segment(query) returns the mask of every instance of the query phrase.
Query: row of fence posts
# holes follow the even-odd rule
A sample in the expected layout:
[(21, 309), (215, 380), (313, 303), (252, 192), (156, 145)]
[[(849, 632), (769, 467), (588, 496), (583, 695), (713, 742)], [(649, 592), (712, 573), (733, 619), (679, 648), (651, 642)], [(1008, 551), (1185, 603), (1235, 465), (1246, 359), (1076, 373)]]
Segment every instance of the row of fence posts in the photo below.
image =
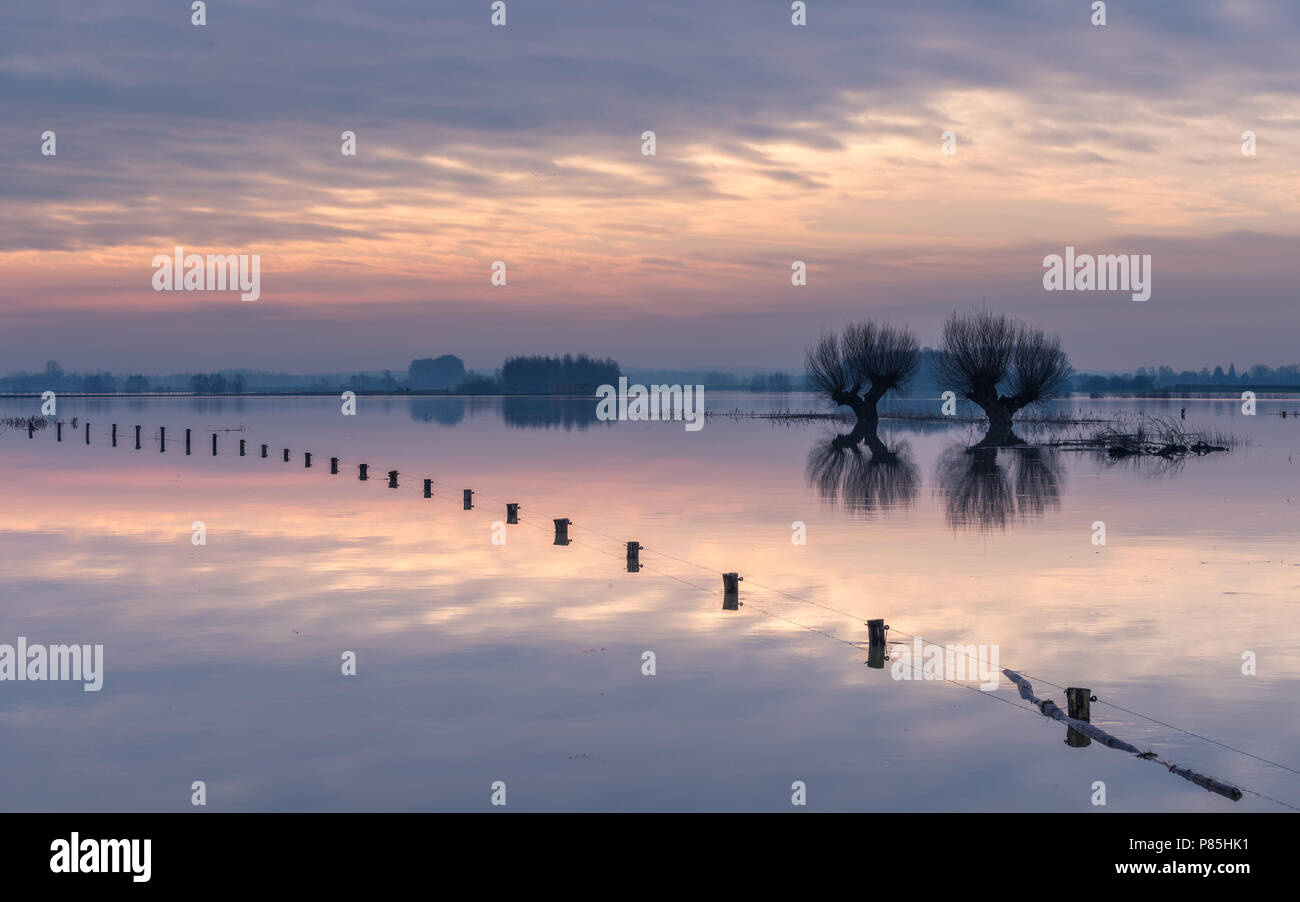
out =
[[(888, 658), (886, 651), (886, 633), (889, 628), (882, 618), (866, 621), (868, 629), (868, 667), (882, 670)], [(1088, 688), (1070, 687), (1066, 689), (1069, 717), (1090, 723), (1090, 702), (1095, 699)], [(723, 610), (736, 611), (741, 605), (738, 596), (738, 583), (744, 579), (735, 572), (723, 574)], [(640, 572), (639, 552), (645, 548), (634, 540), (626, 544), (626, 570), (631, 573)], [(567, 529), (573, 522), (567, 518), (555, 518), (555, 545), (570, 545)], [(1066, 743), (1073, 747), (1088, 747), (1092, 739), (1067, 726)], [(517, 524), (520, 504), (507, 502), (507, 524)], [(463, 489), (463, 509), (473, 510), (473, 489)], [(389, 488), (398, 488), (398, 470), (388, 471)], [(433, 480), (426, 478), (423, 483), (424, 497), (431, 499)], [(368, 465), (363, 463), (359, 465), (359, 480), (368, 481)], [(135, 425), (135, 450), (141, 449), (141, 425)], [(330, 457), (330, 474), (338, 474), (339, 457)], [(28, 438), (34, 438), (34, 418), (28, 418)], [(160, 427), (160, 451), (165, 451), (165, 427)], [(212, 433), (212, 455), (217, 456), (217, 433)], [(190, 453), (191, 430), (186, 428), (186, 454)], [(62, 422), (56, 422), (56, 438), (62, 442)], [(90, 422), (85, 422), (85, 442), (90, 445)], [(304, 455), (304, 466), (310, 469), (312, 455), (308, 451)], [(117, 425), (112, 424), (112, 445), (117, 445)], [(245, 456), (245, 439), (239, 439), (239, 456)], [(261, 444), (261, 457), (268, 457), (268, 445)], [(283, 460), (288, 463), (291, 450), (284, 448)]]
[[(889, 628), (882, 618), (866, 621), (868, 629), (868, 668), (883, 669), (888, 658), (886, 634)], [(1070, 687), (1066, 691), (1069, 717), (1086, 723), (1090, 722), (1090, 702), (1096, 699), (1088, 688)], [(723, 611), (739, 610), (738, 584), (744, 578), (733, 572), (723, 574)], [(626, 572), (635, 573), (640, 571), (639, 552), (645, 548), (634, 540), (626, 543)], [(567, 529), (573, 522), (568, 518), (555, 518), (555, 545), (570, 545)], [(1067, 726), (1066, 745), (1083, 749), (1091, 744), (1091, 738)], [(507, 524), (517, 524), (520, 504), (507, 502)], [(463, 489), (463, 509), (473, 510), (473, 489)], [(423, 484), (424, 498), (432, 498), (433, 479), (426, 478)], [(399, 471), (391, 470), (388, 474), (390, 488), (397, 488)], [(135, 425), (135, 450), (141, 450), (141, 425)], [(359, 467), (359, 480), (368, 481), (368, 464), (362, 463)], [(330, 474), (338, 474), (339, 457), (330, 457)], [(185, 431), (186, 455), (190, 454), (191, 431), (188, 427)], [(165, 427), (160, 427), (160, 453), (165, 451)], [(28, 418), (28, 438), (34, 438), (34, 418)], [(90, 422), (84, 424), (85, 444), (90, 445)], [(212, 433), (212, 455), (218, 454), (217, 433)], [(56, 440), (62, 442), (62, 422), (56, 422)], [(113, 423), (111, 433), (113, 447), (117, 446), (117, 425)], [(246, 456), (245, 439), (239, 439), (239, 456)], [(312, 454), (307, 451), (304, 455), (304, 466), (310, 469)], [(268, 457), (268, 444), (261, 444), (261, 457)], [(283, 448), (283, 461), (290, 461), (290, 449)], [(72, 425), (75, 430), (78, 422), (74, 419)]]
[[(886, 634), (889, 628), (882, 618), (866, 621), (868, 629), (868, 668), (883, 669), (888, 658)], [(1095, 699), (1088, 688), (1070, 687), (1066, 689), (1069, 718), (1090, 723), (1090, 702)], [(744, 579), (737, 573), (723, 573), (723, 611), (735, 611), (739, 609), (738, 583)], [(626, 543), (626, 572), (635, 573), (641, 570), (639, 552), (645, 548), (634, 540)], [(568, 518), (554, 518), (555, 534), (554, 545), (569, 546), (568, 527), (574, 522)], [(1091, 744), (1090, 738), (1067, 726), (1066, 744), (1072, 747), (1085, 748)], [(518, 524), (520, 504), (506, 503), (507, 524)], [(473, 489), (463, 489), (463, 509), (473, 510)], [(423, 484), (424, 498), (433, 497), (433, 479), (425, 478)], [(387, 487), (398, 488), (398, 470), (389, 470)], [(359, 466), (359, 481), (367, 481), (369, 465), (362, 462)], [(191, 428), (185, 428), (185, 454), (191, 454)], [(135, 450), (141, 450), (141, 425), (135, 425)], [(330, 457), (330, 474), (338, 475), (339, 457)], [(160, 426), (160, 453), (165, 452), (166, 428)], [(212, 456), (218, 455), (218, 434), (212, 433)], [(87, 420), (84, 425), (84, 442), (90, 445), (90, 424)], [(111, 432), (112, 447), (117, 447), (117, 425), (112, 423)], [(28, 418), (28, 438), (34, 438), (34, 418)], [(304, 452), (304, 468), (312, 466), (312, 452)], [(239, 456), (246, 456), (246, 440), (239, 439)], [(62, 422), (56, 422), (56, 440), (62, 442)], [(261, 458), (268, 458), (268, 444), (260, 444)], [(290, 449), (283, 448), (283, 462), (290, 462)], [(71, 427), (78, 427), (75, 417)]]
[[(868, 625), (870, 629), (872, 657), (869, 666), (882, 667), (885, 659), (883, 621), (870, 621)], [(734, 611), (739, 609), (738, 583), (744, 579), (736, 573), (723, 573), (723, 610)], [(645, 547), (634, 541), (628, 541), (626, 547), (626, 569), (630, 574), (641, 571), (639, 553)], [(554, 523), (555, 535), (553, 545), (569, 546), (568, 527), (574, 522), (568, 518), (555, 518)], [(519, 503), (506, 503), (506, 524), (519, 524)], [(463, 489), (463, 510), (473, 510), (473, 489)], [(399, 471), (391, 470), (388, 474), (388, 488), (398, 488)], [(433, 496), (433, 479), (424, 479), (423, 492), (425, 499)], [(159, 427), (160, 453), (166, 453), (166, 427)], [(369, 480), (369, 465), (362, 462), (359, 466), (359, 481)], [(185, 428), (185, 454), (191, 454), (192, 429)], [(330, 457), (330, 474), (339, 474), (339, 457)], [(135, 425), (135, 450), (141, 450), (141, 425)], [(211, 435), (213, 457), (218, 455), (218, 433)], [(304, 468), (312, 467), (312, 452), (304, 452)], [(246, 439), (239, 439), (239, 456), (246, 456)], [(269, 457), (269, 444), (260, 444), (260, 457)], [(877, 659), (876, 633), (872, 628), (872, 624), (879, 624), (879, 654)], [(56, 422), (56, 440), (62, 441), (62, 422)], [(28, 437), (34, 438), (34, 418), (29, 418)], [(85, 443), (90, 444), (90, 422), (85, 422)], [(117, 425), (112, 424), (112, 446), (117, 446)], [(290, 462), (290, 449), (282, 448), (283, 462)]]

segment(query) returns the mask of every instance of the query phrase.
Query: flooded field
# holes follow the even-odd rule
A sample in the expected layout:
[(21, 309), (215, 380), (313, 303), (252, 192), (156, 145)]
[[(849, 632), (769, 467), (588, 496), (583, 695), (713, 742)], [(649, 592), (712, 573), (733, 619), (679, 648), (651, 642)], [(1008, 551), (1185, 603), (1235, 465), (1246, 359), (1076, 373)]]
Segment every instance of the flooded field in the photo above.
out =
[[(590, 400), (362, 397), (353, 418), (332, 398), (58, 400), (62, 432), (6, 428), (0, 438), (4, 503), (0, 511), (0, 643), (103, 645), (102, 688), (52, 681), (0, 682), (0, 718), (9, 764), (0, 775), (0, 806), (7, 810), (190, 810), (193, 782), (204, 781), (209, 810), (489, 810), (494, 783), (504, 782), (511, 810), (790, 810), (793, 784), (804, 784), (809, 809), (875, 811), (1089, 811), (1100, 780), (1109, 810), (1274, 811), (1300, 804), (1300, 776), (1257, 758), (1297, 767), (1300, 723), (1291, 715), (1300, 679), (1300, 401), (1260, 399), (1256, 417), (1241, 416), (1240, 402), (1070, 399), (1046, 410), (1100, 416), (1146, 411), (1240, 437), (1233, 450), (1168, 464), (1045, 449), (966, 453), (981, 433), (972, 425), (884, 419), (879, 435), (888, 457), (833, 441), (848, 425), (712, 416), (698, 433), (672, 422), (596, 422)], [(1021, 700), (1005, 676), (987, 693), (976, 680), (904, 680), (867, 665), (867, 619), (889, 623), (891, 641), (985, 646), (1064, 708), (1066, 686), (1092, 689), (1092, 723), (1161, 757), (1249, 790), (1233, 803), (1119, 750), (1066, 745), (1066, 729)], [(808, 395), (709, 394), (710, 411), (813, 408)], [(739, 611), (723, 611), (722, 571), (740, 573)], [(0, 417), (30, 416), (39, 401), (4, 399)], [(626, 542), (641, 542), (641, 572), (626, 571)], [(569, 546), (555, 546), (553, 519), (571, 518)], [(520, 524), (504, 526), (507, 501), (520, 504)], [(919, 399), (893, 407), (936, 410), (938, 401)], [(345, 652), (355, 655), (356, 675), (343, 674)]]

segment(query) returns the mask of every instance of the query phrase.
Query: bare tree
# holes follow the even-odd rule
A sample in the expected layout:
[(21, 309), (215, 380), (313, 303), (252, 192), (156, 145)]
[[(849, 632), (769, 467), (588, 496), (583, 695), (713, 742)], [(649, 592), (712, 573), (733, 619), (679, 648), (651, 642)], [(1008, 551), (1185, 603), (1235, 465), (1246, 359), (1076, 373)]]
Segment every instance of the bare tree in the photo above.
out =
[(1072, 369), (1057, 337), (1035, 327), (983, 311), (969, 314), (953, 313), (945, 323), (940, 351), (935, 368), (942, 386), (981, 407), (989, 420), (989, 431), (979, 445), (1000, 446), (1024, 443), (1013, 431), (1013, 416), (1024, 407), (1059, 396), (1067, 388)]
[(848, 324), (839, 336), (826, 333), (807, 351), (805, 365), (809, 385), (838, 405), (848, 406), (860, 421), (876, 420), (878, 403), (889, 391), (901, 388), (915, 373), (919, 365), (919, 349), (916, 337), (905, 329), (868, 321)]

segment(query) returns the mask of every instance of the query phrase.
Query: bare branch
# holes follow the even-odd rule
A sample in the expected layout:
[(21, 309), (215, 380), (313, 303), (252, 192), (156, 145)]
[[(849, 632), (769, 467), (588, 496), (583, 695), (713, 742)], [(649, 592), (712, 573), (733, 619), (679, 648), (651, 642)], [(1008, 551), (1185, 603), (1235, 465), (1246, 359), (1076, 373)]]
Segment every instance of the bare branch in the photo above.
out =
[(868, 321), (850, 325), (844, 332), (845, 347), (855, 371), (860, 375), (862, 383), (870, 385), (873, 393), (879, 397), (888, 391), (902, 387), (915, 375), (920, 363), (919, 345), (915, 336), (903, 328)]
[(876, 404), (887, 392), (902, 387), (919, 368), (919, 347), (916, 338), (906, 329), (865, 321), (848, 324), (838, 338), (826, 333), (807, 351), (805, 364), (809, 385), (837, 404), (850, 407), (860, 419), (876, 419)]
[(1059, 338), (1054, 335), (1050, 336), (1040, 329), (1022, 324), (1008, 383), (1011, 404), (1017, 409), (1059, 396), (1068, 386), (1069, 378), (1073, 371), (1066, 355), (1060, 348)]

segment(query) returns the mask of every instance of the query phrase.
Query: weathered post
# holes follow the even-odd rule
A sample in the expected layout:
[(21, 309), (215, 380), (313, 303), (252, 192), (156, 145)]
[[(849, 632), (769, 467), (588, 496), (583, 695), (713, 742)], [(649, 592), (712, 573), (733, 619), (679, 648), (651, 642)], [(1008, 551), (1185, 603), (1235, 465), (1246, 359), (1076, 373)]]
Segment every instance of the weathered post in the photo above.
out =
[(28, 434), (30, 440), (34, 437), (34, 417), (29, 417), (28, 424)]
[(191, 454), (191, 429), (187, 427), (185, 430), (185, 453), (187, 456)]
[(289, 462), (290, 456), (290, 449), (284, 447), (283, 452), (283, 462)]
[(304, 452), (304, 468), (310, 468), (312, 464), (311, 465), (312, 456), (311, 452)]
[(142, 427), (139, 425), (134, 425), (135, 433), (135, 450), (141, 450), (141, 431)]
[(473, 494), (473, 489), (463, 489), (463, 510), (471, 510), (473, 506), (472, 498)]
[(567, 527), (573, 522), (567, 518), (554, 518), (555, 534), (554, 545), (569, 545), (569, 540), (567, 532)]
[(239, 456), (246, 456), (246, 439), (239, 439)]
[(339, 471), (338, 469), (339, 457), (331, 457), (331, 469), (330, 471), (332, 475), (337, 475)]
[(165, 453), (165, 426), (160, 426), (160, 453)]
[(886, 632), (888, 628), (883, 619), (867, 620), (869, 639), (869, 645), (886, 645)]
[(111, 430), (111, 446), (116, 448), (117, 444), (117, 425), (112, 423)]
[(260, 455), (263, 459), (268, 457), (268, 444), (261, 444), (260, 449), (261, 454)]
[(639, 572), (640, 567), (639, 560), (639, 552), (644, 547), (635, 541), (628, 541), (626, 545), (627, 571), (632, 573)]
[(730, 611), (736, 611), (740, 605), (738, 598), (738, 582), (744, 580), (736, 572), (722, 574), (724, 586), (724, 593), (723, 610)]
[[(1086, 722), (1090, 722), (1090, 708), (1091, 694), (1089, 689), (1084, 688), (1068, 687), (1066, 691), (1069, 717)], [(1067, 726), (1066, 744), (1079, 749), (1091, 745), (1091, 739), (1073, 728)]]
[(61, 435), (62, 423), (57, 421), (56, 426), (56, 441), (61, 442)]
[(212, 456), (217, 456), (218, 452), (217, 447), (218, 437), (217, 433), (212, 433)]
[(398, 488), (398, 483), (397, 479), (399, 474), (397, 470), (388, 471), (388, 488)]
[(424, 481), (423, 495), (426, 499), (432, 497), (432, 479), (426, 478)]
[(359, 480), (364, 481), (368, 480), (368, 464), (363, 463), (359, 465)]
[(506, 524), (518, 524), (518, 519), (519, 503), (506, 503), (507, 513)]
[(887, 658), (886, 651), (886, 633), (888, 628), (883, 619), (867, 620), (869, 645), (868, 650), (869, 655), (867, 665), (874, 669), (882, 669)]
[(90, 423), (88, 420), (84, 425), (85, 444), (88, 445), (90, 444)]

